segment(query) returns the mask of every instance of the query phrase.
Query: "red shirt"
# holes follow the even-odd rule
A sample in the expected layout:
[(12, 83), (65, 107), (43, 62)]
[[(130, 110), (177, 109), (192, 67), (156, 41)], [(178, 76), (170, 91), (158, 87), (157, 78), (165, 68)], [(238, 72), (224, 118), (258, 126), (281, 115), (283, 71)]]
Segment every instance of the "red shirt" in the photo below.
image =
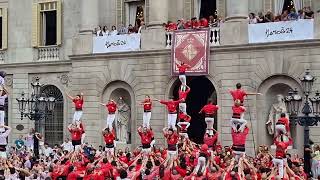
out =
[(177, 172), (178, 172), (181, 177), (185, 177), (187, 172), (187, 170), (186, 169), (182, 169), (180, 166), (176, 166), (176, 168), (175, 168)]
[(246, 138), (249, 132), (249, 129), (250, 128), (246, 127), (243, 132), (235, 132), (232, 128), (232, 137), (233, 145), (238, 146), (236, 145), (240, 146), (245, 145), (246, 141)]
[(203, 112), (208, 115), (214, 115), (217, 111), (219, 109), (216, 105), (210, 104), (208, 104), (204, 106), (201, 110), (201, 112)]
[(166, 137), (168, 145), (176, 145), (179, 139), (179, 137), (177, 133), (175, 131), (174, 133), (170, 135), (166, 133), (164, 136)]
[(183, 101), (185, 101), (189, 92), (190, 92), (190, 88), (186, 88), (188, 89), (185, 91), (181, 91), (180, 88), (178, 94), (179, 92), (179, 99), (183, 99)]
[(242, 104), (244, 101), (244, 97), (248, 95), (247, 94), (244, 90), (240, 89), (235, 89), (237, 90), (230, 91), (230, 93), (232, 96), (234, 101), (238, 99), (241, 101)]
[(109, 113), (110, 114), (114, 114), (116, 112), (117, 108), (117, 106), (115, 102), (112, 101), (107, 104), (106, 105), (107, 109)]
[(184, 65), (177, 65), (179, 72), (179, 74), (185, 74), (186, 69), (187, 69), (190, 67), (186, 64), (182, 64)]
[(201, 27), (208, 27), (208, 20), (205, 18), (204, 18), (200, 20)]
[(233, 118), (237, 118), (240, 119), (241, 115), (245, 112), (245, 108), (242, 106), (233, 106), (232, 108), (233, 114)]
[(149, 100), (144, 100), (143, 103), (144, 111), (151, 111), (152, 107), (152, 102)]
[(143, 131), (138, 131), (139, 134), (141, 138), (141, 142), (143, 145), (147, 145), (151, 143), (153, 135), (152, 131), (149, 130), (145, 133), (141, 132)]
[(286, 156), (286, 151), (288, 146), (292, 143), (292, 139), (290, 137), (288, 142), (281, 142), (279, 141), (275, 138), (274, 137), (274, 142), (276, 146), (276, 153), (275, 157), (281, 159), (285, 158)]
[(110, 144), (114, 144), (115, 136), (114, 132), (111, 132), (107, 133), (103, 135), (104, 137), (105, 144), (112, 145)]
[(177, 112), (177, 108), (179, 104), (181, 101), (182, 100), (174, 101), (167, 101), (161, 100), (160, 103), (166, 105), (167, 107), (168, 112), (171, 113), (175, 113)]
[(215, 135), (211, 136), (211, 137), (206, 134), (204, 137), (204, 144), (207, 144), (209, 148), (210, 147), (213, 147), (217, 141), (218, 137), (218, 132), (216, 132)]
[(199, 28), (200, 24), (200, 22), (196, 20), (197, 21), (191, 21), (191, 24), (192, 28)]
[(285, 125), (287, 131), (291, 130), (290, 129), (289, 124), (289, 122), (288, 118), (284, 117), (282, 118), (281, 118), (276, 122), (284, 125)]
[(191, 117), (186, 114), (182, 112), (179, 112), (178, 118), (181, 122), (181, 120), (185, 122), (190, 122), (191, 118)]
[(80, 99), (76, 100), (78, 99), (73, 99), (73, 104), (74, 102), (75, 108), (76, 110), (81, 111), (83, 106), (84, 101), (82, 100), (84, 99)]
[(190, 29), (191, 27), (191, 22), (190, 21), (186, 21), (184, 24), (184, 28), (186, 29)]
[(77, 180), (77, 177), (79, 177), (79, 174), (76, 172), (74, 171), (70, 173), (69, 174), (67, 177), (68, 180)]
[(72, 130), (74, 129), (69, 129), (69, 131), (71, 134), (71, 138), (73, 141), (77, 141), (81, 140), (81, 137), (83, 133), (83, 131), (80, 127), (80, 129)]
[(168, 30), (170, 31), (174, 31), (178, 28), (177, 27), (176, 23), (169, 23), (168, 26)]

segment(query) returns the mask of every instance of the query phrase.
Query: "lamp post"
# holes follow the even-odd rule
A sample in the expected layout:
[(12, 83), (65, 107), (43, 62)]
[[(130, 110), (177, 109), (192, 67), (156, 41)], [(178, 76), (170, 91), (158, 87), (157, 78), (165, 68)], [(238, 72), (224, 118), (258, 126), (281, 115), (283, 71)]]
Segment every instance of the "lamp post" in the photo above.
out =
[(289, 93), (285, 98), (285, 103), (290, 117), (290, 123), (295, 125), (298, 124), (304, 127), (304, 171), (310, 176), (311, 170), (311, 161), (310, 142), (309, 135), (310, 131), (309, 126), (316, 126), (320, 120), (319, 114), (320, 112), (320, 94), (317, 90), (314, 97), (310, 98), (312, 91), (313, 82), (315, 81), (315, 78), (311, 75), (308, 69), (302, 79), (300, 79), (302, 85), (304, 97), (304, 104), (300, 112), (300, 108), (303, 98), (299, 95), (297, 90), (291, 91)]
[(22, 121), (24, 117), (26, 117), (31, 120), (35, 121), (35, 128), (36, 132), (40, 132), (40, 123), (48, 113), (53, 111), (55, 106), (55, 98), (49, 95), (42, 93), (41, 92), (41, 88), (44, 86), (39, 82), (39, 78), (37, 76), (34, 83), (30, 83), (33, 89), (33, 91), (30, 98), (26, 98), (24, 92), (21, 93), (21, 97), (16, 99), (18, 101), (19, 111), (21, 114), (21, 119)]

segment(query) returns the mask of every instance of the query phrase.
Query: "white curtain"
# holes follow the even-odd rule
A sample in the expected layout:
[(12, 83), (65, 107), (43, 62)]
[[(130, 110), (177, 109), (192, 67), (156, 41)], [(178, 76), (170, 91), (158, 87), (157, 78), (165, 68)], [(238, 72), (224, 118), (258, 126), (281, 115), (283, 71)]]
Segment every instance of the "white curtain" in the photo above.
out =
[(135, 26), (136, 16), (138, 4), (134, 2), (130, 3), (129, 4), (129, 24), (132, 24), (132, 26)]
[(281, 15), (282, 13), (283, 8), (284, 4), (284, 0), (275, 0), (275, 4), (274, 2), (275, 6), (275, 9), (274, 7), (275, 13), (275, 15), (279, 15), (277, 14)]
[(295, 9), (296, 9), (296, 13), (297, 12), (302, 9), (302, 0), (293, 0)]
[(198, 19), (200, 17), (201, 9), (201, 1), (203, 0), (198, 0)]

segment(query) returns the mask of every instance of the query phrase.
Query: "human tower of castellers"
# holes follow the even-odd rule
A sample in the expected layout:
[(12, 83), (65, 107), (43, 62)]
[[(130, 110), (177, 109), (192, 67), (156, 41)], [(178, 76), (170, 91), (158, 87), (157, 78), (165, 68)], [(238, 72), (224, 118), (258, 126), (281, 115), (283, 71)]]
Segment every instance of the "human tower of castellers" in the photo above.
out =
[[(247, 110), (244, 106), (244, 100), (247, 95), (262, 95), (259, 93), (248, 93), (240, 88), (242, 84), (238, 83), (235, 90), (229, 90), (233, 98), (232, 115), (230, 122), (230, 127), (233, 143), (231, 148), (225, 147), (224, 151), (218, 140), (218, 132), (214, 128), (215, 121), (214, 117), (219, 107), (209, 99), (208, 102), (199, 112), (204, 114), (207, 126), (202, 145), (197, 144), (188, 139), (187, 131), (190, 124), (191, 118), (186, 111), (186, 98), (191, 90), (186, 81), (186, 70), (191, 67), (181, 62), (181, 64), (177, 64), (181, 85), (179, 89), (179, 99), (161, 100), (150, 98), (147, 94), (144, 100), (140, 103), (143, 108), (143, 123), (137, 130), (141, 140), (141, 146), (133, 151), (126, 150), (125, 154), (122, 150), (115, 152), (116, 138), (115, 131), (113, 127), (113, 123), (115, 119), (117, 110), (117, 105), (115, 101), (111, 99), (106, 103), (99, 103), (103, 106), (105, 106), (108, 113), (105, 126), (102, 131), (102, 135), (104, 139), (105, 145), (104, 151), (96, 154), (91, 158), (84, 155), (83, 145), (85, 136), (84, 123), (82, 120), (84, 97), (83, 92), (73, 97), (66, 93), (69, 98), (73, 101), (75, 108), (75, 112), (73, 118), (73, 123), (68, 126), (71, 137), (73, 148), (70, 152), (64, 152), (59, 158), (51, 159), (44, 159), (45, 162), (50, 163), (48, 175), (53, 179), (145, 179), (149, 180), (158, 179), (239, 179), (304, 179), (302, 175), (298, 175), (290, 169), (286, 163), (287, 148), (293, 143), (289, 135), (289, 122), (284, 113), (276, 124), (276, 135), (273, 142), (276, 146), (276, 152), (274, 156), (267, 151), (263, 150), (260, 151), (261, 159), (261, 164), (266, 159), (264, 166), (268, 167), (271, 171), (263, 171), (254, 167), (255, 162), (245, 155), (245, 147), (247, 136), (249, 133), (249, 125), (244, 118), (244, 114)], [(155, 144), (154, 134), (150, 124), (153, 104), (154, 100), (166, 106), (168, 112), (167, 119), (167, 126), (162, 131), (167, 143), (167, 148), (158, 148)], [(3, 75), (1, 76), (0, 107), (0, 149), (2, 158), (6, 158), (7, 135), (9, 135), (11, 128), (4, 125), (4, 104), (5, 100), (9, 94), (4, 85)]]

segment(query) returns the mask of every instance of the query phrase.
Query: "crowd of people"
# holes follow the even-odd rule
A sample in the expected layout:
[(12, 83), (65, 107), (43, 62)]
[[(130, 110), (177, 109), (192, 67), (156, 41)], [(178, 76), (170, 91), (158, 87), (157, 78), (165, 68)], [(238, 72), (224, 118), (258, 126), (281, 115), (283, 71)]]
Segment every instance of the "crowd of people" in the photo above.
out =
[(293, 8), (290, 10), (284, 10), (282, 14), (275, 14), (271, 12), (273, 11), (268, 11), (268, 12), (264, 14), (261, 12), (260, 11), (257, 15), (254, 13), (250, 13), (248, 18), (249, 20), (249, 24), (264, 23), (274, 22), (285, 21), (289, 21), (303, 19), (313, 19), (314, 17), (314, 13), (311, 9), (311, 7), (306, 7), (302, 9), (297, 11)]
[[(246, 96), (253, 95), (263, 95), (259, 93), (250, 93), (243, 90), (239, 82), (236, 86), (236, 90), (228, 90), (234, 101), (230, 123), (230, 128), (232, 140), (232, 145), (223, 147), (218, 140), (219, 132), (213, 128), (215, 121), (214, 116), (220, 107), (216, 105), (209, 99), (207, 104), (198, 113), (204, 113), (207, 126), (203, 139), (203, 144), (197, 144), (191, 141), (188, 137), (187, 131), (192, 119), (187, 113), (187, 105), (185, 101), (191, 89), (187, 84), (186, 71), (191, 67), (183, 62), (176, 65), (179, 72), (179, 78), (181, 82), (178, 99), (160, 100), (146, 96), (144, 100), (140, 103), (143, 108), (143, 124), (138, 127), (137, 131), (141, 139), (141, 145), (132, 151), (128, 147), (123, 150), (116, 147), (116, 136), (113, 124), (117, 110), (117, 103), (111, 99), (106, 103), (99, 103), (106, 107), (107, 115), (105, 126), (100, 131), (106, 145), (96, 148), (85, 142), (85, 128), (82, 120), (84, 99), (84, 93), (74, 96), (66, 94), (74, 103), (75, 111), (72, 122), (68, 127), (71, 137), (62, 144), (49, 147), (42, 135), (32, 129), (25, 137), (21, 136), (14, 142), (15, 146), (7, 147), (7, 139), (12, 129), (0, 121), (0, 180), (8, 179), (13, 180), (20, 179), (59, 180), (63, 179), (72, 180), (99, 180), (107, 179), (126, 180), (133, 179), (152, 180), (156, 179), (167, 180), (183, 179), (198, 180), (210, 180), (215, 179), (228, 180), (297, 179), (307, 179), (308, 174), (305, 173), (303, 168), (304, 160), (297, 155), (292, 156), (286, 152), (292, 142), (289, 130), (289, 122), (285, 114), (282, 114), (276, 125), (276, 134), (274, 140), (276, 151), (273, 156), (267, 146), (260, 146), (256, 156), (251, 157), (246, 154), (246, 143), (250, 128), (249, 123), (244, 119), (246, 110), (244, 106)], [(152, 124), (152, 111), (154, 102), (159, 102), (167, 107), (167, 126), (163, 130), (163, 136), (168, 146), (162, 147), (156, 146)], [(316, 144), (312, 150), (313, 158), (313, 177), (320, 178), (320, 147)], [(0, 108), (2, 103), (3, 96), (9, 94), (2, 83), (0, 93)]]
[(134, 26), (131, 24), (130, 23), (128, 27), (126, 27), (122, 24), (119, 25), (118, 28), (114, 25), (112, 26), (110, 30), (109, 30), (108, 26), (104, 25), (105, 26), (99, 26), (94, 29), (94, 35), (97, 36), (111, 36), (127, 34), (140, 33), (141, 33), (141, 31), (145, 26), (145, 24), (143, 20), (140, 21), (137, 21), (136, 25)]

